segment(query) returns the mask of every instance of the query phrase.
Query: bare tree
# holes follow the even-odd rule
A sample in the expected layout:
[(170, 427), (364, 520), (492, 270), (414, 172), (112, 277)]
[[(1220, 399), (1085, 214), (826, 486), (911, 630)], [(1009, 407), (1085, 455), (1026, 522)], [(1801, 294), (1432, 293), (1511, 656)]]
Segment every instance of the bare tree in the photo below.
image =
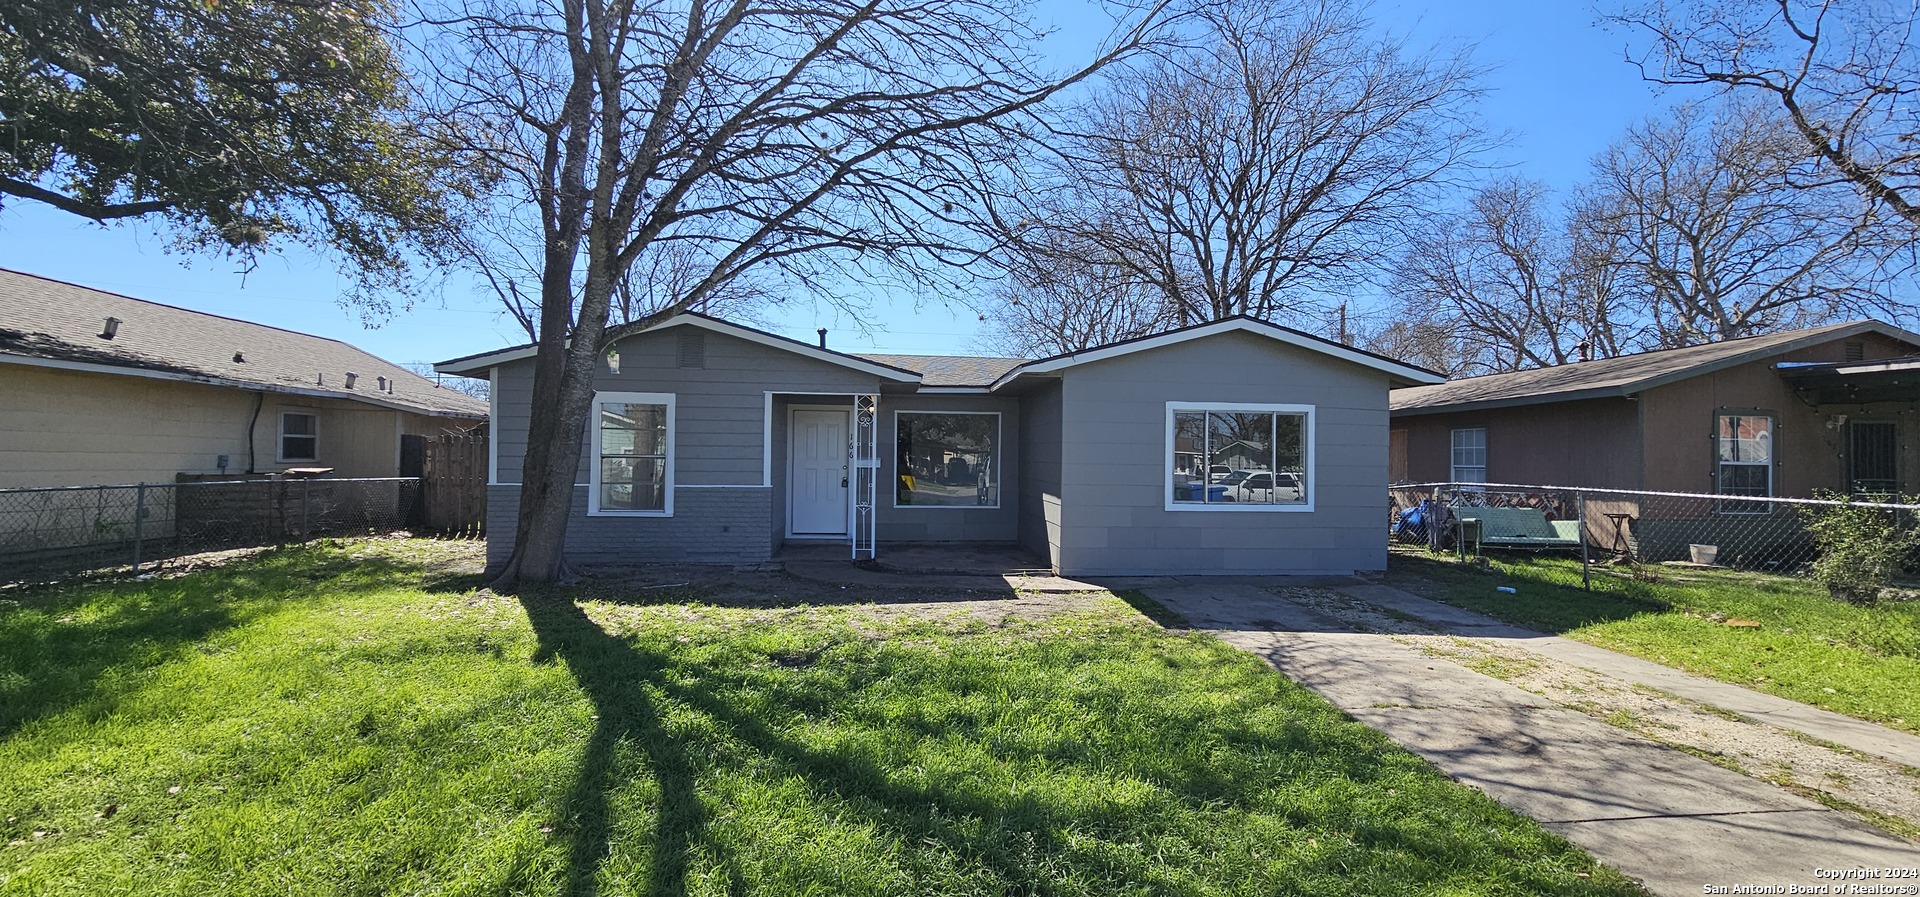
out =
[(496, 582), (500, 587), (561, 576), (565, 535), (596, 365), (620, 330), (607, 326), (624, 285), (662, 269), (678, 271), (672, 283), (647, 281), (627, 295), (671, 296), (633, 327), (708, 301), (745, 277), (758, 275), (827, 296), (847, 276), (903, 271), (937, 278), (941, 265), (967, 265), (981, 256), (971, 239), (975, 191), (1022, 150), (1030, 124), (1022, 114), (1142, 42), (1148, 14), (1089, 67), (1060, 79), (1039, 74), (1030, 47), (1034, 34), (1015, 6), (990, 0), (703, 0), (641, 5), (622, 0), (471, 0), (422, 28), (421, 56), (435, 61), (436, 103), (466, 141), (458, 150), (475, 166), (497, 175), (494, 208), (521, 213), (537, 256), (538, 283), (516, 282), (517, 295), (538, 297), (537, 352), (514, 552)]
[(409, 362), (402, 365), (406, 369), (434, 382), (436, 386), (479, 399), (488, 399), (490, 392), (490, 382), (467, 377), (442, 375), (435, 370), (431, 362)]
[(1616, 278), (1615, 286), (1642, 316), (1657, 347), (1683, 346), (1820, 323), (1842, 314), (1900, 315), (1904, 310), (1881, 290), (1886, 269), (1872, 229), (1847, 188), (1808, 189), (1797, 177), (1809, 164), (1808, 154), (1786, 125), (1750, 104), (1729, 103), (1715, 109), (1682, 105), (1671, 117), (1637, 126), (1596, 160), (1594, 177), (1581, 202), (1581, 229), (1591, 242), (1606, 246)]
[(1587, 249), (1541, 212), (1548, 190), (1538, 183), (1508, 178), (1480, 190), (1461, 213), (1436, 217), (1428, 229), (1415, 235), (1397, 267), (1391, 290), (1404, 304), (1400, 318), (1410, 334), (1435, 327), (1449, 336), (1447, 357), (1440, 366), (1451, 373), (1491, 373), (1562, 364), (1577, 358), (1579, 345), (1606, 355), (1618, 350), (1612, 324), (1618, 299), (1607, 280), (1593, 278)]
[[(1013, 256), (1007, 273), (996, 287), (983, 320), (988, 321), (987, 334), (981, 341), (986, 349), (1009, 356), (1030, 357), (1063, 354), (1167, 329), (1173, 317), (1161, 294), (1103, 257), (1103, 250), (1060, 231), (1030, 237), (1025, 250)], [(1054, 242), (1043, 248), (1039, 241), (1051, 238)]]
[(1795, 136), (1824, 164), (1813, 186), (1839, 178), (1855, 186), (1867, 199), (1920, 226), (1920, 133), (1915, 130), (1920, 112), (1920, 47), (1914, 43), (1914, 27), (1920, 5), (1908, 0), (1760, 0), (1728, 3), (1721, 0), (1653, 0), (1628, 7), (1607, 19), (1651, 35), (1654, 45), (1648, 56), (1637, 60), (1646, 79), (1669, 85), (1711, 85), (1742, 93), (1764, 95), (1777, 105)]
[[(1276, 320), (1321, 319), (1317, 296), (1355, 283), (1398, 245), (1404, 225), (1486, 146), (1470, 116), (1477, 74), (1464, 55), (1421, 55), (1378, 35), (1357, 5), (1347, 0), (1306, 0), (1283, 4), (1242, 2), (1202, 5), (1194, 15), (1190, 47), (1112, 73), (1056, 142), (1058, 157), (1036, 187), (1014, 195), (1037, 198), (1006, 216), (1010, 249), (1029, 258), (1015, 268), (1046, 268), (1068, 246), (1112, 271), (1094, 279), (1139, 284), (1158, 294), (1154, 310), (1132, 316), (1138, 326), (1160, 328), (1247, 314)], [(1083, 303), (1090, 313), (1106, 314), (1102, 303)], [(1026, 303), (1035, 297), (1017, 288), (1012, 294)]]

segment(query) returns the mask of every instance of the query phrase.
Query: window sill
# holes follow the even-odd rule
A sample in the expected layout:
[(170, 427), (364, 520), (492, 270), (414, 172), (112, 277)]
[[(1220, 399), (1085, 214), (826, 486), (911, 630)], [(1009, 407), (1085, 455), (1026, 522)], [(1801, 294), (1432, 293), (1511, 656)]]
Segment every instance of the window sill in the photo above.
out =
[(669, 511), (645, 511), (609, 510), (589, 509), (586, 514), (590, 517), (636, 517), (669, 518), (674, 515)]
[(1311, 503), (1301, 504), (1210, 503), (1169, 503), (1163, 508), (1168, 511), (1193, 512), (1262, 513), (1303, 513), (1315, 511)]

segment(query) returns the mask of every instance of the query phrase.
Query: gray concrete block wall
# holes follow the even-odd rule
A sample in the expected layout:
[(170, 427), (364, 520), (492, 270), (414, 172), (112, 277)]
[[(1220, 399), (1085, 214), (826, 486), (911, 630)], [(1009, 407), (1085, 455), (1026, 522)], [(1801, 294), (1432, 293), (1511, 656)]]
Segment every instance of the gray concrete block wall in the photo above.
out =
[[(1386, 554), (1387, 376), (1377, 370), (1252, 335), (1235, 333), (1092, 363), (1063, 372), (1060, 569), (1065, 575), (1185, 573), (1344, 573), (1385, 568)], [(1166, 511), (1169, 476), (1166, 408), (1168, 402), (1314, 405), (1313, 511)]]
[[(566, 557), (574, 563), (647, 563), (670, 562), (736, 564), (764, 562), (772, 555), (765, 528), (771, 515), (770, 490), (761, 487), (676, 489), (673, 517), (587, 516), (587, 488), (576, 486), (568, 526)], [(503, 565), (512, 551), (519, 500), (518, 486), (497, 486), (489, 488), (487, 562), (491, 570)]]

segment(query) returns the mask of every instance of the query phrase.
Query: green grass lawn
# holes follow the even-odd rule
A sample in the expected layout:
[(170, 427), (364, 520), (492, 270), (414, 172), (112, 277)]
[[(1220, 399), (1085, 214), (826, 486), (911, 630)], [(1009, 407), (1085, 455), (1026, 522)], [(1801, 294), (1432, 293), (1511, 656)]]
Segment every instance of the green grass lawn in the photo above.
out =
[[(1556, 633), (1707, 676), (1910, 731), (1920, 732), (1920, 602), (1892, 602), (1864, 608), (1833, 600), (1817, 585), (1806, 579), (1736, 571), (1644, 566), (1640, 579), (1595, 569), (1594, 592), (1582, 591), (1579, 560), (1517, 556), (1495, 558), (1488, 573), (1413, 551), (1396, 550), (1390, 563), (1389, 582), (1409, 590), (1530, 627)], [(1499, 584), (1517, 588), (1515, 596), (1496, 592)], [(1751, 621), (1758, 627), (1729, 626), (1727, 621)]]
[(475, 593), (475, 578), (435, 570), (456, 545), (383, 539), (281, 551), (178, 578), (0, 592), (0, 894), (1084, 894), (1631, 894), (1639, 891), (1568, 844), (1445, 777), (1247, 656), (1202, 636), (1164, 632), (1116, 597), (1045, 621), (934, 622), (868, 613), (860, 607), (746, 609), (654, 592), (648, 603)]

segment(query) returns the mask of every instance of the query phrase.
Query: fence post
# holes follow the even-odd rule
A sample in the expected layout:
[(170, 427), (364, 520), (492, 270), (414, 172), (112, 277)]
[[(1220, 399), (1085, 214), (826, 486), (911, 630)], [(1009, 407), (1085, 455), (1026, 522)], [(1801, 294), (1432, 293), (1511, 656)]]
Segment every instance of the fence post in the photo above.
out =
[(302, 478), (303, 487), (302, 491), (300, 535), (302, 542), (310, 538), (309, 519), (309, 511), (311, 484), (311, 477)]
[(145, 515), (145, 482), (136, 484), (136, 505), (133, 526), (134, 531), (132, 569), (133, 574), (139, 575), (142, 559), (143, 537), (143, 523)]
[(1591, 573), (1589, 551), (1589, 544), (1585, 506), (1585, 492), (1576, 492), (1578, 518), (1580, 522), (1578, 530), (1580, 538), (1583, 573), (1583, 589), (1591, 592)]

